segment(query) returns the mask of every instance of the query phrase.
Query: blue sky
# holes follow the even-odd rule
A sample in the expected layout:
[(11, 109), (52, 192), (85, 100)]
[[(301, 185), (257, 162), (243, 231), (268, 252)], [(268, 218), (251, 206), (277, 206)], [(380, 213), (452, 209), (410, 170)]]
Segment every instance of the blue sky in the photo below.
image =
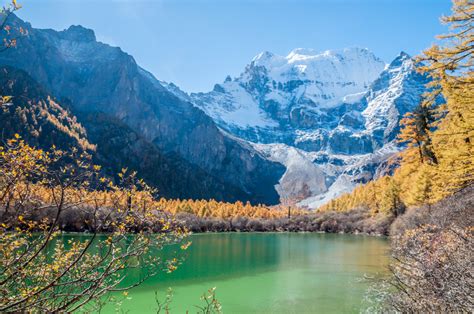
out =
[(17, 0), (25, 6), (17, 15), (32, 23), (33, 27), (63, 30), (73, 23), (94, 29), (99, 40), (120, 48), (134, 56), (140, 65), (154, 74), (158, 79), (173, 82), (186, 91), (209, 91), (215, 83), (222, 82), (227, 75), (237, 76), (256, 54), (265, 50), (284, 55), (294, 48), (302, 47), (323, 50), (356, 46), (368, 48), (388, 63), (402, 50), (415, 55), (433, 43), (435, 35), (446, 31), (439, 23), (439, 16), (450, 13), (450, 0), (287, 0), (167, 0)]

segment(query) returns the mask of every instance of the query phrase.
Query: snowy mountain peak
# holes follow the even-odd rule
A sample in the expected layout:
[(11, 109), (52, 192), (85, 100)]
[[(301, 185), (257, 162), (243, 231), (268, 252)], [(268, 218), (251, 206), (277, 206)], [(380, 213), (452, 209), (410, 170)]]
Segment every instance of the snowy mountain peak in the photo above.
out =
[(297, 48), (291, 51), (286, 57), (278, 55), (268, 51), (262, 52), (255, 56), (247, 68), (258, 67), (263, 67), (273, 72), (279, 71), (280, 72), (289, 72), (296, 71), (302, 73), (307, 69), (323, 71), (328, 67), (337, 68), (345, 67), (350, 68), (362, 63), (366, 66), (375, 66), (379, 68), (379, 72), (381, 72), (380, 66), (385, 63), (375, 56), (372, 52), (365, 48), (353, 47), (355, 48), (347, 48), (340, 50), (327, 50), (323, 52), (318, 52), (317, 50), (309, 48)]
[(410, 59), (412, 58), (411, 55), (410, 55), (404, 51), (401, 51), (397, 57), (395, 59), (401, 58), (406, 59)]
[(252, 62), (256, 64), (267, 61), (267, 60), (271, 59), (276, 55), (271, 52), (267, 51), (263, 51), (255, 56), (252, 60)]
[(413, 65), (413, 58), (408, 54), (402, 51), (401, 51), (397, 57), (388, 65), (388, 68), (396, 68), (401, 66), (405, 63), (406, 65), (411, 66)]
[(305, 55), (309, 56), (318, 54), (318, 53), (315, 49), (309, 48), (295, 48), (297, 49), (293, 49), (288, 55), (287, 58), (289, 58), (294, 55)]
[[(254, 57), (241, 75), (233, 80), (226, 79), (222, 84), (217, 84), (211, 93), (200, 93), (190, 95), (194, 102), (210, 116), (233, 129), (245, 130), (259, 128), (273, 129), (290, 127), (306, 129), (328, 124), (329, 120), (336, 120), (328, 115), (327, 110), (343, 103), (352, 104), (359, 101), (364, 95), (370, 85), (387, 66), (384, 62), (367, 49), (363, 48), (349, 48), (341, 50), (328, 50), (320, 53), (313, 49), (298, 48), (291, 51), (286, 57), (265, 51)], [(263, 140), (254, 132), (256, 136), (253, 140)], [(241, 116), (245, 118), (236, 119)]]
[[(342, 91), (343, 95), (337, 95), (337, 97), (360, 92), (366, 89), (371, 82), (383, 71), (386, 66), (384, 62), (367, 49), (361, 48), (349, 48), (341, 50), (329, 50), (322, 52), (318, 52), (314, 49), (302, 48), (298, 48), (293, 50), (285, 57), (266, 51), (259, 54), (253, 58), (251, 63), (246, 67), (246, 71), (241, 76), (241, 81), (245, 83), (252, 81), (264, 81), (286, 83), (292, 81), (311, 81), (315, 84), (325, 83), (329, 86), (349, 87), (347, 91)], [(332, 99), (332, 95), (325, 95)], [(312, 89), (318, 89), (317, 86)]]

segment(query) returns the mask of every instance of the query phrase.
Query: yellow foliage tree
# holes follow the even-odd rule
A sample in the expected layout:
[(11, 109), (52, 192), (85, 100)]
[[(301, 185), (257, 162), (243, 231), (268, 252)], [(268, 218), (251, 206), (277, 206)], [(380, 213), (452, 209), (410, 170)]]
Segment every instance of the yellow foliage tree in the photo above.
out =
[[(90, 156), (76, 151), (66, 152), (55, 149), (47, 152), (30, 147), (17, 135), (0, 148), (0, 312), (70, 312), (81, 310), (90, 312), (100, 308), (111, 291), (127, 290), (160, 271), (174, 271), (179, 259), (164, 260), (149, 251), (160, 249), (164, 245), (181, 241), (186, 232), (170, 218), (154, 207), (153, 191), (132, 174), (121, 173), (124, 181), (118, 186), (100, 176), (100, 167), (90, 164)], [(90, 235), (70, 238), (67, 242), (62, 238), (61, 229), (69, 220), (85, 223)], [(143, 278), (133, 282), (122, 283), (128, 269), (146, 269)], [(108, 232), (103, 237), (100, 232)]]
[(439, 184), (433, 184), (437, 195), (437, 199), (444, 197), (464, 187), (472, 182), (474, 178), (474, 76), (474, 3), (469, 0), (454, 0), (453, 15), (442, 18), (442, 22), (449, 25), (451, 30), (450, 34), (439, 36), (442, 44), (431, 46), (420, 59), (423, 64), (421, 70), (429, 74), (433, 79), (431, 85), (433, 92), (428, 96), (428, 101), (432, 100), (437, 93), (442, 93), (446, 101), (441, 107), (444, 116), (440, 121), (433, 135), (433, 146), (439, 158), (439, 165), (436, 169), (436, 178)]

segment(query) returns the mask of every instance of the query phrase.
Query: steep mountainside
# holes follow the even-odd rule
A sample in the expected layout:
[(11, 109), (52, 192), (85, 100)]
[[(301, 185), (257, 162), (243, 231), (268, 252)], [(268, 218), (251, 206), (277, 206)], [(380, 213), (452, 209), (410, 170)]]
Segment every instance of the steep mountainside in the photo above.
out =
[(72, 114), (66, 105), (56, 100), (51, 94), (24, 71), (14, 68), (5, 66), (0, 68), (0, 94), (12, 96), (11, 101), (0, 109), (1, 140), (4, 141), (13, 137), (16, 132), (29, 144), (44, 149), (49, 149), (53, 145), (61, 149), (69, 149), (74, 147), (92, 154), (95, 163), (102, 165), (103, 172), (112, 177), (125, 167), (138, 171), (141, 177), (158, 188), (160, 195), (173, 198), (183, 197), (196, 198), (204, 198), (212, 188), (214, 198), (234, 201), (249, 197), (238, 188), (225, 183), (217, 177), (212, 178), (206, 172), (173, 153), (165, 154), (152, 144), (124, 124), (120, 120), (101, 113), (94, 113), (82, 114), (79, 118)]
[[(221, 132), (212, 120), (200, 109), (172, 93), (150, 74), (138, 66), (132, 57), (117, 48), (97, 42), (93, 32), (80, 26), (72, 26), (65, 31), (43, 30), (35, 29), (14, 16), (11, 25), (28, 30), (28, 36), (20, 39), (17, 48), (8, 50), (0, 55), (0, 64), (11, 65), (23, 70), (60, 100), (68, 102), (71, 110), (85, 126), (89, 137), (99, 142), (99, 152), (105, 146), (114, 146), (102, 135), (110, 131), (118, 137), (123, 157), (130, 156), (143, 172), (154, 181), (187, 181), (200, 187), (200, 193), (190, 195), (186, 189), (181, 190), (180, 197), (196, 197), (271, 203), (278, 203), (278, 195), (274, 187), (285, 168), (264, 158), (250, 146)], [(154, 163), (148, 167), (148, 152), (153, 156), (157, 150), (164, 156), (174, 156), (184, 161), (203, 175), (198, 176), (202, 181), (188, 177), (196, 171), (170, 172), (166, 173), (170, 178), (163, 179)], [(98, 114), (103, 125), (87, 119)], [(113, 151), (102, 152), (116, 159)]]
[(177, 91), (175, 87), (168, 89), (183, 98), (193, 102), (213, 118), (220, 127), (237, 136), (254, 143), (254, 148), (272, 160), (279, 162), (287, 168), (277, 188), (281, 197), (303, 200), (300, 204), (315, 207), (343, 192), (350, 191), (357, 183), (365, 182), (381, 171), (387, 160), (399, 149), (394, 142), (401, 117), (417, 105), (426, 89), (427, 78), (415, 71), (413, 60), (403, 52), (387, 65), (366, 49), (351, 48), (340, 51), (328, 51), (320, 53), (307, 49), (295, 49), (288, 56), (284, 57), (265, 52), (255, 57), (240, 76), (233, 79), (229, 77), (221, 84), (216, 84), (212, 92), (187, 95)]

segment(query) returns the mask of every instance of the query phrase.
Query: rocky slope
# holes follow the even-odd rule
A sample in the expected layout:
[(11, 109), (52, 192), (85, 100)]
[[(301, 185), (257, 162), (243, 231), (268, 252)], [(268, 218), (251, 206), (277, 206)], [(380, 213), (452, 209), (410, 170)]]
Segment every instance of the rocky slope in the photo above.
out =
[[(11, 22), (15, 29), (28, 29), (28, 36), (20, 38), (17, 48), (8, 50), (0, 55), (0, 64), (13, 66), (24, 71), (58, 99), (69, 103), (71, 112), (83, 123), (90, 138), (97, 142), (99, 151), (117, 163), (125, 164), (131, 160), (141, 173), (151, 179), (156, 184), (161, 181), (180, 186), (179, 197), (212, 198), (232, 201), (238, 199), (255, 203), (277, 203), (279, 198), (274, 186), (284, 171), (284, 167), (264, 158), (249, 145), (221, 132), (212, 119), (201, 110), (171, 92), (150, 74), (138, 66), (133, 58), (119, 49), (96, 41), (93, 31), (76, 25), (62, 31), (36, 29), (14, 16)], [(163, 178), (161, 162), (155, 160), (155, 156), (168, 156), (166, 160), (179, 160), (186, 170), (177, 167), (165, 173), (167, 177)], [(195, 187), (186, 189), (186, 183), (195, 185), (199, 190), (192, 194)], [(110, 132), (117, 141), (102, 136)]]

